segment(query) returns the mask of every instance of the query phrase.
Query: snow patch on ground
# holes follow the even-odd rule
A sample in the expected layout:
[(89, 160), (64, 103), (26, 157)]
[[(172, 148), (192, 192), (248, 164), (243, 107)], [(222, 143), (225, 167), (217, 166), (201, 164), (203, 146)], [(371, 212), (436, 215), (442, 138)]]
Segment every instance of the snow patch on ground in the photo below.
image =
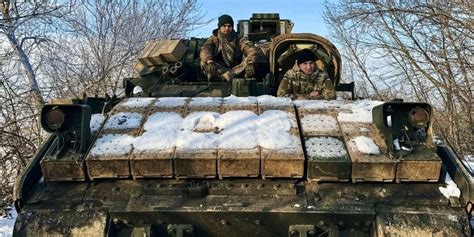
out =
[(6, 217), (0, 217), (0, 237), (11, 237), (13, 233), (14, 224), (18, 214), (17, 213), (14, 208), (10, 207), (12, 209), (8, 211), (9, 215)]
[(460, 189), (458, 187), (454, 181), (452, 179), (449, 174), (450, 173), (446, 173), (446, 176), (445, 181), (446, 187), (439, 187), (439, 191), (448, 199), (450, 198), (448, 197), (455, 197), (459, 198), (461, 193)]
[(379, 148), (371, 138), (364, 136), (359, 136), (351, 140), (351, 142), (353, 145), (353, 147), (352, 148), (362, 153), (367, 154), (371, 154), (376, 155), (380, 154), (380, 152)]

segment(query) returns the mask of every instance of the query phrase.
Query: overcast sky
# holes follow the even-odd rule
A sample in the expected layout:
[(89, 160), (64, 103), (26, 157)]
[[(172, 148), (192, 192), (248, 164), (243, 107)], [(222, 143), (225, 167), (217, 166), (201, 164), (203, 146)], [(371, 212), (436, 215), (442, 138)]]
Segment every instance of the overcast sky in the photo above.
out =
[(205, 16), (204, 19), (211, 20), (211, 23), (205, 26), (191, 32), (190, 36), (195, 37), (209, 37), (213, 29), (217, 28), (217, 17), (223, 14), (227, 14), (232, 16), (235, 23), (234, 27), (236, 27), (237, 21), (240, 19), (249, 19), (253, 13), (279, 13), (281, 19), (290, 19), (294, 24), (293, 33), (302, 33), (300, 32), (314, 33), (326, 37), (329, 35), (326, 27), (322, 18), (323, 5), (324, 1), (322, 0), (260, 0), (202, 0), (202, 12)]

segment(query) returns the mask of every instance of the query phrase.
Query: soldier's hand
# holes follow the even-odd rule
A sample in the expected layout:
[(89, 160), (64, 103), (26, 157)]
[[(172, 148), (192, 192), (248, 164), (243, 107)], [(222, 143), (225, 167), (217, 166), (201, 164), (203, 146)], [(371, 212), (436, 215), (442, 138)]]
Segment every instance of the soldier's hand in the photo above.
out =
[(318, 91), (312, 91), (310, 94), (311, 97), (316, 97), (320, 95)]
[(217, 72), (217, 68), (213, 61), (209, 60), (207, 60), (212, 62), (208, 63), (207, 62), (206, 69), (206, 73), (211, 75), (215, 75)]
[(255, 54), (256, 53), (252, 54), (247, 57), (246, 58), (246, 63), (249, 64), (254, 64), (256, 60), (256, 58)]
[(244, 77), (247, 78), (251, 78), (255, 76), (255, 68), (254, 64), (248, 64), (245, 70), (245, 74)]

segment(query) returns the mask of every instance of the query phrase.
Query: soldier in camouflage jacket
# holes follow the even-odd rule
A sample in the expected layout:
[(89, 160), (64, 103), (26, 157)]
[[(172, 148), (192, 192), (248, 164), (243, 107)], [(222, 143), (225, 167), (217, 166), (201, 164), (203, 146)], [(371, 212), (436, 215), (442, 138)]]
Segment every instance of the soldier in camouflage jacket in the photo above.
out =
[(294, 67), (286, 72), (279, 86), (277, 95), (281, 97), (285, 96), (294, 99), (324, 99), (328, 100), (336, 98), (334, 85), (326, 72), (320, 71), (315, 67), (316, 56), (310, 49), (304, 49), (299, 52)]
[(255, 68), (254, 64), (256, 59), (257, 50), (247, 38), (239, 36), (233, 29), (233, 19), (228, 15), (223, 15), (218, 18), (218, 28), (213, 31), (213, 35), (211, 35), (201, 48), (200, 55), (202, 72), (208, 77), (208, 80), (214, 79), (225, 80), (229, 81), (243, 73), (245, 78), (249, 78), (255, 76)]

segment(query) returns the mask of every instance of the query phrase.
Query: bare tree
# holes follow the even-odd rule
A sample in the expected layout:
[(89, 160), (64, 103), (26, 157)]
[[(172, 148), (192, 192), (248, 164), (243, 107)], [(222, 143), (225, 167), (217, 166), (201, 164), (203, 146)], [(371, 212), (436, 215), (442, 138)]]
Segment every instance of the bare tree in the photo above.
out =
[(24, 87), (28, 88), (22, 77), (16, 76), (23, 71), (14, 63), (9, 63), (15, 53), (11, 51), (0, 56), (0, 154), (0, 186), (1, 184), (0, 196), (4, 198), (2, 201), (8, 203), (11, 199), (14, 178), (18, 175), (20, 171), (27, 163), (29, 159), (41, 142), (42, 138), (41, 133), (37, 119), (35, 106), (30, 103), (31, 94)]
[(45, 101), (37, 71), (34, 60), (35, 51), (42, 46), (44, 42), (48, 41), (53, 29), (51, 23), (61, 16), (61, 9), (63, 5), (53, 1), (28, 1), (4, 0), (0, 3), (0, 119), (0, 142), (1, 158), (0, 162), (1, 178), (1, 196), (10, 198), (13, 180), (28, 161), (41, 142), (43, 134), (39, 126), (37, 115)]
[(126, 0), (42, 1), (29, 1), (1, 0), (0, 5), (1, 14), (0, 23), (0, 176), (0, 196), (10, 198), (13, 183), (11, 177), (16, 177), (39, 147), (46, 134), (41, 130), (38, 114), (43, 103), (49, 99), (61, 97), (79, 97), (82, 91), (97, 93), (117, 93), (119, 89), (118, 83), (125, 77), (133, 75), (133, 60), (148, 40), (160, 38), (179, 38), (187, 36), (188, 32), (202, 23), (202, 16), (199, 11), (200, 5), (197, 0)]
[[(418, 101), (427, 101), (435, 107), (437, 130), (451, 146), (461, 153), (466, 151), (464, 147), (473, 142), (473, 95), (474, 83), (472, 79), (473, 65), (473, 30), (472, 26), (473, 4), (468, 1), (455, 2), (395, 1), (344, 1), (334, 4), (326, 4), (325, 19), (331, 30), (333, 35), (342, 46), (350, 65), (355, 65), (356, 70), (364, 76), (359, 79), (370, 84), (378, 98), (383, 98), (379, 91), (391, 91), (387, 95)], [(367, 64), (367, 59), (372, 62)]]
[(48, 30), (46, 30), (54, 19), (60, 16), (60, 9), (62, 5), (52, 1), (28, 1), (4, 0), (0, 2), (1, 19), (0, 17), (0, 35), (4, 36), (8, 41), (11, 48), (15, 52), (15, 57), (21, 65), (28, 81), (29, 91), (38, 109), (43, 105), (44, 99), (38, 81), (37, 76), (28, 54), (28, 50), (35, 45), (39, 44), (43, 41), (48, 40), (47, 34)]
[(51, 79), (51, 88), (58, 84), (68, 85), (55, 93), (58, 96), (70, 95), (71, 91), (75, 96), (80, 96), (82, 90), (98, 94), (103, 93), (117, 93), (120, 79), (133, 76), (133, 62), (138, 52), (144, 47), (146, 42), (152, 39), (181, 38), (185, 36), (194, 28), (202, 24), (202, 16), (199, 11), (200, 4), (195, 0), (163, 0), (159, 1), (147, 0), (133, 0), (99, 1), (89, 0), (77, 5), (65, 19), (64, 31), (68, 33), (61, 36), (60, 43), (48, 53), (49, 64), (45, 72)]

